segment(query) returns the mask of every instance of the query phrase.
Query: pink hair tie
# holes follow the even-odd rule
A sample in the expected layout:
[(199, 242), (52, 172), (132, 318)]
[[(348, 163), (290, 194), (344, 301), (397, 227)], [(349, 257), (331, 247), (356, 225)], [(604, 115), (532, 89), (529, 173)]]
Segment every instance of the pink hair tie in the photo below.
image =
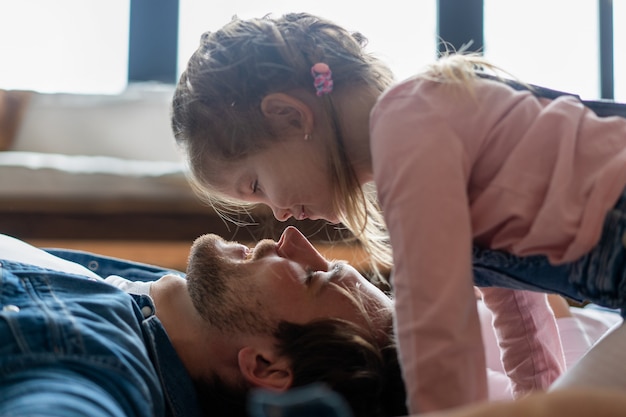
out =
[(314, 87), (315, 87), (317, 96), (321, 96), (325, 94), (328, 94), (333, 91), (333, 87), (332, 72), (329, 67), (326, 63), (320, 62), (315, 64), (311, 68), (311, 74), (314, 78)]

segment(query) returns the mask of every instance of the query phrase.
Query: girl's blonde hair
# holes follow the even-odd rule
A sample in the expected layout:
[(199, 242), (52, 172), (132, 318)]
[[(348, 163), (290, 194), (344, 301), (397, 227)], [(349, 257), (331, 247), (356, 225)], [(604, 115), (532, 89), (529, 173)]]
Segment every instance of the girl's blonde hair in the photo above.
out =
[[(463, 88), (471, 93), (473, 92), (473, 83), (475, 79), (481, 75), (489, 77), (493, 79), (502, 80), (505, 78), (515, 78), (510, 73), (495, 65), (477, 53), (458, 53), (448, 52), (441, 55), (438, 60), (426, 66), (425, 70), (419, 74), (419, 77), (430, 80)], [(520, 83), (531, 89), (531, 86), (516, 79), (516, 82)]]

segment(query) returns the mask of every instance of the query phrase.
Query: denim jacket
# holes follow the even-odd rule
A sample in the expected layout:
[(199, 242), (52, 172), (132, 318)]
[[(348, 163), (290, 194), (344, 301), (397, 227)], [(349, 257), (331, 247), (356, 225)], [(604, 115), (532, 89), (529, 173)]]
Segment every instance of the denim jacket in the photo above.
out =
[[(128, 294), (104, 282), (76, 275), (45, 269), (32, 265), (0, 260), (0, 375), (0, 415), (32, 415), (53, 410), (60, 416), (200, 416), (193, 384), (159, 320), (154, 314), (154, 306), (149, 296)], [(113, 274), (136, 280), (153, 280), (168, 272), (155, 267), (76, 251), (50, 250), (52, 254), (85, 266), (102, 276)]]

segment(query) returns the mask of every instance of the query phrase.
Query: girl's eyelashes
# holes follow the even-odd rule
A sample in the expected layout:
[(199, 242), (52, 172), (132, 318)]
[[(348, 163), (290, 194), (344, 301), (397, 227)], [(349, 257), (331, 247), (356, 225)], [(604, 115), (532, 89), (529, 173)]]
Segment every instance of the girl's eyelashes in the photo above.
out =
[(252, 193), (255, 194), (257, 193), (259, 187), (258, 186), (258, 180), (255, 180), (253, 183), (251, 189), (252, 187)]

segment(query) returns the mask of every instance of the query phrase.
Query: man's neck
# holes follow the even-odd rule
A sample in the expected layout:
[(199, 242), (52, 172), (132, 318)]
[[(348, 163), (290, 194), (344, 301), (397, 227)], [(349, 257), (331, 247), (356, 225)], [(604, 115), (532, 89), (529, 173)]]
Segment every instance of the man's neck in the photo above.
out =
[(150, 294), (154, 302), (157, 316), (163, 325), (176, 351), (192, 378), (208, 378), (226, 367), (237, 367), (237, 351), (232, 349), (228, 339), (200, 317), (192, 302), (188, 292), (185, 279), (175, 275), (166, 275), (153, 283)]

